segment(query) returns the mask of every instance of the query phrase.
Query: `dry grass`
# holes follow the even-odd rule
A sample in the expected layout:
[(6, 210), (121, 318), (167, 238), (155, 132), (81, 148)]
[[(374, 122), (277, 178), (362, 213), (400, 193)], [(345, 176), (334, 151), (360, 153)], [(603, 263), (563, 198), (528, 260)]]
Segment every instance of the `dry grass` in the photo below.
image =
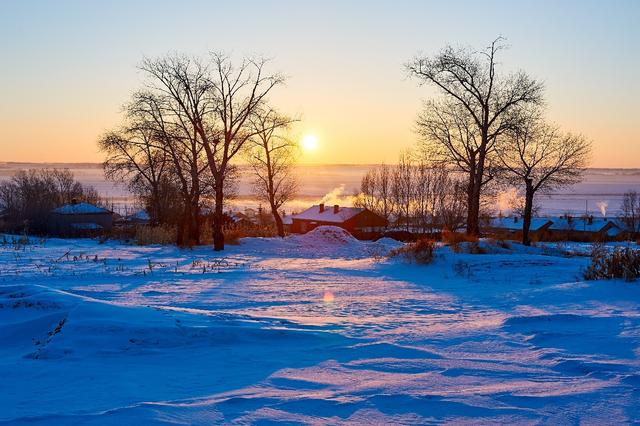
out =
[(175, 243), (176, 239), (176, 231), (175, 227), (161, 226), (154, 227), (143, 226), (136, 228), (135, 240), (138, 245), (166, 245)]
[(427, 239), (421, 239), (416, 241), (395, 249), (389, 253), (389, 257), (394, 257), (401, 256), (410, 262), (418, 264), (428, 264), (432, 262), (434, 258), (435, 244), (433, 240)]
[(453, 252), (458, 253), (465, 252), (475, 254), (480, 254), (485, 253), (479, 244), (479, 240), (477, 237), (468, 235), (464, 233), (445, 231), (442, 234), (442, 240), (446, 245), (450, 246)]
[(258, 225), (254, 226), (236, 226), (230, 227), (224, 230), (225, 244), (234, 245), (240, 244), (240, 239), (250, 237), (276, 237), (277, 233), (274, 226), (267, 225), (261, 226)]
[(640, 250), (629, 248), (631, 247), (617, 247), (611, 252), (606, 249), (603, 244), (595, 244), (591, 254), (591, 263), (587, 268), (584, 274), (585, 279), (589, 280), (608, 279), (622, 278), (628, 281), (633, 281), (640, 278)]

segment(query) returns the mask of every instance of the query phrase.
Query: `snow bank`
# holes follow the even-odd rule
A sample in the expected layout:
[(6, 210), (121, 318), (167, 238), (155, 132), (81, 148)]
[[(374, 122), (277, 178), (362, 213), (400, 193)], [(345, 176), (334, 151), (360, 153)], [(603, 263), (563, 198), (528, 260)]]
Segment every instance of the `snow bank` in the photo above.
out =
[(347, 231), (342, 228), (334, 226), (320, 226), (305, 234), (292, 237), (305, 244), (310, 245), (328, 246), (326, 245), (337, 246), (358, 245), (360, 242)]

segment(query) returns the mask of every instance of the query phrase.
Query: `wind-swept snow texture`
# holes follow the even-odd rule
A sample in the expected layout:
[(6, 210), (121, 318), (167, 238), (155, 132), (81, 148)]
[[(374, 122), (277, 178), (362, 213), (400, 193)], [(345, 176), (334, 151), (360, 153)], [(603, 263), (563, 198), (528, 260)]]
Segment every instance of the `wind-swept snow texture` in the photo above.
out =
[(579, 271), (589, 262), (585, 256), (563, 257), (558, 250), (523, 249), (519, 246), (482, 255), (452, 253), (439, 247), (434, 265), (418, 266), (380, 257), (397, 242), (361, 242), (334, 228), (323, 228), (306, 235), (279, 239), (247, 239), (219, 254), (208, 248), (181, 250), (171, 247), (134, 247), (111, 242), (101, 245), (91, 240), (52, 240), (23, 247), (0, 247), (0, 423), (39, 425), (218, 424), (483, 424), (622, 424), (640, 421), (640, 284), (620, 282), (582, 282)]

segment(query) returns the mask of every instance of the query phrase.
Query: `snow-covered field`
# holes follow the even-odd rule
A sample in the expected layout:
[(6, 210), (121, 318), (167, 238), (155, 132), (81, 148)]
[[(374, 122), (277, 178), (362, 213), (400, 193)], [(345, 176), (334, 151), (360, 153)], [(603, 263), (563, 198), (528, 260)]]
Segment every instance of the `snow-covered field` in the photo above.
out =
[(0, 422), (15, 424), (274, 424), (421, 424), (444, 423), (622, 424), (640, 421), (640, 284), (617, 281), (581, 282), (580, 272), (589, 261), (585, 256), (566, 257), (553, 250), (532, 249), (527, 252), (520, 247), (484, 255), (455, 254), (442, 247), (434, 264), (423, 267), (383, 257), (396, 242), (361, 243), (334, 232), (315, 233), (284, 239), (248, 239), (218, 255), (208, 248), (181, 250), (171, 247), (140, 247), (83, 240), (50, 240), (21, 247), (0, 246)]

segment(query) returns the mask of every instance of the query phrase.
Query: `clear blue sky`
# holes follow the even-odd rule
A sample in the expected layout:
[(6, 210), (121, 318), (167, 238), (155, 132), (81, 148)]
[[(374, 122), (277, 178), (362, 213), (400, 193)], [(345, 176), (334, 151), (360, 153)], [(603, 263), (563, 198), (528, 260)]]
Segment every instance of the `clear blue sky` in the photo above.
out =
[(410, 129), (422, 99), (434, 94), (407, 79), (401, 65), (418, 52), (434, 53), (448, 43), (483, 47), (498, 35), (506, 36), (511, 47), (502, 57), (505, 70), (523, 69), (546, 83), (550, 118), (567, 129), (582, 133), (595, 140), (595, 166), (640, 167), (640, 84), (637, 79), (640, 68), (640, 1), (325, 1), (63, 1), (2, 0), (0, 10), (0, 161), (100, 161), (95, 142), (103, 131), (118, 124), (120, 107), (142, 80), (136, 68), (143, 55), (156, 56), (170, 51), (203, 54), (209, 50), (228, 51), (238, 55), (257, 53), (273, 57), (273, 68), (289, 76), (288, 84), (271, 99), (284, 112), (302, 115), (301, 134), (313, 133), (319, 136), (320, 149), (304, 161), (341, 163), (394, 161), (400, 148), (410, 146), (415, 138)]

